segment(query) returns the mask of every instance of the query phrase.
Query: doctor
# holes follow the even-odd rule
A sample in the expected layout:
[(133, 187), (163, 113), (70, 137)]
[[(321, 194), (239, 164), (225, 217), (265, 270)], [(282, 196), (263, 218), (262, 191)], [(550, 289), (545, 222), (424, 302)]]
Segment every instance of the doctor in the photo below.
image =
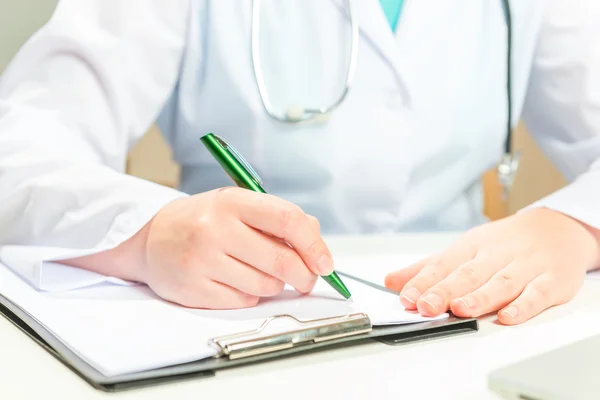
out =
[[(436, 315), (450, 309), (459, 316), (476, 316), (495, 311), (503, 324), (519, 324), (549, 307), (570, 300), (580, 288), (586, 271), (600, 265), (600, 3), (595, 0), (573, 3), (568, 0), (471, 1), (282, 0), (62, 0), (51, 20), (22, 48), (0, 81), (0, 244), (40, 246), (40, 268), (51, 259), (104, 274), (147, 283), (160, 297), (192, 307), (233, 308), (254, 306), (261, 297), (276, 295), (287, 282), (304, 293), (311, 290), (318, 274), (329, 274), (335, 266), (320, 233), (352, 234), (434, 230), (465, 230), (464, 236), (447, 250), (387, 276), (386, 285), (401, 292), (401, 303), (426, 315)], [(482, 215), (481, 175), (501, 159), (506, 150), (507, 131), (522, 117), (541, 146), (572, 182), (566, 188), (499, 222), (487, 223)], [(124, 174), (126, 153), (156, 119), (182, 168), (181, 187), (176, 191)], [(231, 182), (198, 140), (210, 131), (231, 141), (262, 176), (269, 196), (231, 187)]]

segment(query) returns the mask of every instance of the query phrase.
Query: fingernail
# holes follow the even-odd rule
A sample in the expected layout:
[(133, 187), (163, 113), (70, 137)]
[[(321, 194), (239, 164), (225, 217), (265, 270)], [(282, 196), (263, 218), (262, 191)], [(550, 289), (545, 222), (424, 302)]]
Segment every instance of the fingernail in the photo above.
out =
[(402, 293), (402, 297), (403, 297), (408, 301), (413, 304), (416, 304), (416, 302), (421, 295), (421, 294), (419, 290), (415, 288), (411, 288), (406, 290), (406, 291)]
[(438, 311), (442, 308), (443, 304), (443, 302), (441, 298), (437, 295), (433, 294), (427, 294), (422, 300), (426, 303), (431, 307), (433, 311), (437, 312)]
[(471, 308), (472, 300), (468, 298), (459, 298), (458, 301), (462, 303), (464, 307), (464, 308), (468, 309)]
[(332, 273), (334, 269), (333, 262), (332, 258), (325, 254), (321, 256), (317, 262), (317, 268), (319, 271), (321, 275), (328, 275)]
[(518, 308), (514, 306), (511, 306), (506, 309), (505, 309), (500, 312), (507, 315), (511, 318), (514, 319), (518, 317)]

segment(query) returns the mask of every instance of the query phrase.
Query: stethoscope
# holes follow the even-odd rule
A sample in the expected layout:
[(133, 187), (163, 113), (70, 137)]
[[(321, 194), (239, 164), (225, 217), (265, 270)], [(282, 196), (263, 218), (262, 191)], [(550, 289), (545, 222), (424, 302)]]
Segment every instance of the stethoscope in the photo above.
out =
[[(306, 108), (299, 106), (289, 107), (284, 114), (278, 115), (274, 110), (266, 89), (259, 54), (260, 0), (253, 0), (251, 40), (252, 62), (256, 81), (262, 103), (267, 114), (276, 121), (293, 124), (324, 121), (328, 119), (331, 114), (345, 99), (353, 82), (358, 56), (359, 30), (354, 0), (347, 0), (348, 6), (351, 30), (351, 44), (349, 64), (346, 75), (344, 88), (341, 94), (332, 104), (317, 108)], [(497, 167), (497, 174), (498, 180), (502, 187), (505, 196), (512, 185), (519, 165), (519, 153), (513, 154), (512, 149), (512, 53), (512, 21), (510, 0), (501, 0), (504, 13), (504, 18), (507, 29), (507, 51), (506, 60), (507, 64), (506, 83), (507, 110), (506, 137), (504, 148), (504, 153)]]

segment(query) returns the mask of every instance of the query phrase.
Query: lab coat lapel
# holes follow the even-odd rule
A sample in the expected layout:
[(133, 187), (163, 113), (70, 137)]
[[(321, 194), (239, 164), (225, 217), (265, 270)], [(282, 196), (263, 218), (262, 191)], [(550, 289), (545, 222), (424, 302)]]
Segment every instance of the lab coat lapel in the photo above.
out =
[[(369, 45), (373, 47), (390, 65), (394, 69), (396, 73), (399, 73), (398, 55), (398, 46), (394, 35), (389, 26), (389, 24), (378, 1), (379, 0), (361, 0), (357, 1), (353, 1), (358, 21), (360, 34), (365, 38)], [(348, 0), (329, 0), (336, 4), (336, 5), (347, 19), (350, 23), (350, 17), (348, 5)]]

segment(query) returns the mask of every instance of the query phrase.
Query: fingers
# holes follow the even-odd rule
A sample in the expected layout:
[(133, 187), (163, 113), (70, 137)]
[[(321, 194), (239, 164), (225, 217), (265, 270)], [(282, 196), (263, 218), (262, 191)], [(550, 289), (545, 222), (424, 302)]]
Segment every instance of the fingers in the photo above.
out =
[[(303, 260), (293, 248), (275, 238), (268, 236), (241, 223), (231, 232), (231, 238), (225, 248), (225, 252), (232, 257), (255, 268), (259, 272), (270, 277), (275, 282), (267, 282), (263, 279), (259, 281), (256, 275), (254, 281), (245, 282), (244, 285), (252, 285), (263, 286), (262, 290), (268, 291), (273, 290), (277, 281), (287, 283), (302, 293), (309, 293), (315, 285), (317, 277), (305, 264)], [(237, 278), (229, 277), (237, 282)], [(253, 289), (253, 293), (258, 290)]]
[[(472, 257), (471, 254), (458, 252), (451, 252), (431, 257), (425, 261), (424, 265), (418, 273), (405, 284), (400, 295), (400, 300), (404, 307), (408, 309), (413, 310), (417, 308), (417, 304), (423, 294), (430, 288), (441, 281), (447, 276), (461, 263)], [(427, 302), (428, 298), (423, 300)]]
[(503, 263), (488, 257), (476, 256), (475, 258), (463, 264), (454, 270), (438, 283), (424, 292), (422, 297), (417, 302), (417, 308), (422, 315), (427, 316), (435, 316), (447, 311), (450, 307), (452, 301), (457, 298), (472, 292), (483, 285), (487, 281), (500, 269), (504, 266)]
[(228, 255), (223, 255), (223, 261), (219, 263), (219, 268), (211, 268), (206, 271), (206, 276), (214, 281), (231, 287), (247, 294), (260, 297), (270, 297), (275, 296), (280, 293), (284, 289), (285, 283), (278, 279)]
[(328, 248), (318, 232), (314, 228), (314, 224), (300, 207), (275, 196), (252, 192), (245, 190), (232, 188), (227, 195), (233, 197), (228, 201), (236, 201), (236, 207), (239, 211), (239, 218), (246, 224), (258, 230), (263, 231), (282, 239), (293, 247), (311, 271), (320, 275), (328, 275), (334, 270), (332, 257)]
[(540, 313), (546, 309), (556, 304), (555, 288), (552, 286), (557, 286), (557, 282), (551, 278), (550, 274), (543, 274), (529, 283), (518, 298), (509, 304), (498, 313), (498, 318), (501, 323), (508, 325), (514, 325), (524, 322)]
[(409, 266), (393, 272), (387, 275), (384, 282), (386, 288), (399, 292), (403, 289), (407, 282), (415, 276), (423, 268), (427, 261), (428, 260), (422, 260)]
[(455, 315), (463, 317), (474, 317), (486, 314), (497, 310), (516, 298), (522, 292), (526, 285), (535, 278), (539, 271), (531, 265), (516, 262), (510, 264), (496, 273), (485, 283), (471, 293), (467, 294), (462, 297), (452, 301), (451, 306), (451, 310)]
[(309, 220), (309, 222), (312, 228), (315, 233), (320, 234), (320, 223), (316, 217), (307, 214), (307, 216)]
[(259, 297), (248, 294), (224, 284), (204, 278), (200, 280), (196, 280), (194, 284), (182, 285), (175, 294), (157, 293), (162, 297), (170, 301), (174, 301), (186, 307), (194, 308), (217, 309), (236, 309), (253, 307), (258, 304)]
[(419, 300), (427, 289), (436, 284), (449, 274), (452, 269), (451, 264), (437, 263), (425, 265), (418, 274), (406, 283), (400, 295), (400, 302), (408, 309), (416, 309)]

